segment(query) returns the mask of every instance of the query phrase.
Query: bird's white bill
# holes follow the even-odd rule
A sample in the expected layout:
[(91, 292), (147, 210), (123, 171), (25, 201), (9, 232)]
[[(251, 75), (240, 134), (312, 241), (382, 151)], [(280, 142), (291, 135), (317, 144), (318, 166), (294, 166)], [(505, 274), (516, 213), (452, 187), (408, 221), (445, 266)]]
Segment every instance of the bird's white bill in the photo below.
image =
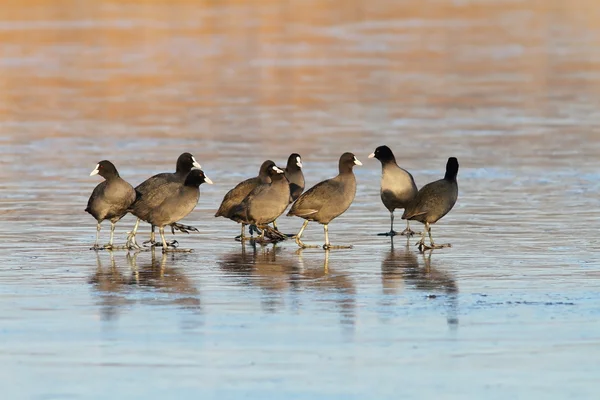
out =
[(361, 166), (363, 165), (362, 162), (360, 162), (355, 156), (354, 158), (354, 164), (357, 165)]
[(93, 176), (98, 174), (99, 172), (99, 164), (97, 164), (95, 168), (90, 174), (90, 176)]
[(370, 158), (374, 158), (375, 157), (375, 153), (374, 152), (372, 153), (367, 157)]
[(206, 176), (204, 178), (205, 183), (209, 184), (213, 184), (213, 181), (209, 178)]
[(298, 157), (296, 158), (297, 162), (297, 166), (300, 168), (304, 167), (303, 166), (302, 162), (300, 157)]
[(193, 166), (196, 168), (201, 169), (201, 165), (197, 162), (195, 158), (192, 155)]
[(276, 166), (273, 166), (272, 169), (278, 173), (284, 173), (284, 170), (282, 170)]

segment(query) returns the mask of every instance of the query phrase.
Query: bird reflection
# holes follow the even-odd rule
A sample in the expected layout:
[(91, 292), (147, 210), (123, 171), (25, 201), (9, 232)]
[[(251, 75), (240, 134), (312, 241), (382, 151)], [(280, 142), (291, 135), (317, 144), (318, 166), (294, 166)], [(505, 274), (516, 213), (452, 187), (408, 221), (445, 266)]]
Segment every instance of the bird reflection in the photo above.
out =
[(239, 284), (251, 287), (257, 287), (261, 289), (261, 304), (264, 311), (274, 313), (285, 306), (285, 299), (283, 295), (296, 289), (290, 277), (297, 272), (296, 264), (292, 258), (281, 254), (281, 249), (275, 245), (257, 247), (253, 244), (248, 251), (244, 245), (241, 250), (227, 255), (218, 263), (221, 269), (230, 276), (236, 278)]
[[(126, 275), (117, 267), (113, 251), (109, 251), (111, 266), (107, 269), (103, 268), (99, 252), (96, 253), (97, 263), (97, 269), (88, 281), (99, 295), (99, 302), (102, 320), (113, 320), (117, 318), (120, 311), (125, 310), (127, 306), (140, 302), (146, 304), (174, 304), (188, 310), (192, 310), (194, 315), (201, 311), (199, 291), (188, 277), (179, 269), (168, 265), (168, 254), (162, 254), (162, 258), (157, 258), (153, 248), (149, 262), (143, 263), (138, 262), (138, 256), (147, 252), (139, 252), (132, 255), (128, 253), (126, 257), (131, 273)], [(182, 320), (183, 330), (197, 327), (202, 321), (195, 318)], [(134, 296), (139, 289), (143, 291), (148, 289), (168, 295), (166, 296)], [(171, 263), (179, 255), (171, 254)]]
[[(196, 309), (200, 310), (200, 305), (199, 290), (195, 287), (193, 282), (179, 269), (168, 265), (167, 261), (169, 256), (167, 253), (161, 253), (160, 259), (156, 257), (156, 253), (155, 248), (152, 248), (150, 262), (138, 263), (138, 254), (145, 254), (141, 252), (136, 252), (133, 256), (127, 255), (132, 272), (130, 283), (144, 289), (152, 289), (165, 294), (170, 295), (164, 300), (151, 299), (153, 303), (168, 304), (174, 304), (182, 306), (187, 309)], [(170, 254), (172, 263), (178, 255), (174, 254)]]
[(128, 286), (128, 277), (125, 277), (119, 270), (116, 265), (113, 251), (108, 251), (110, 258), (110, 267), (104, 270), (100, 256), (100, 252), (96, 252), (97, 269), (87, 282), (92, 284), (94, 289), (100, 296), (99, 298), (100, 312), (102, 320), (115, 320), (118, 316), (119, 309), (126, 305), (133, 303), (125, 297)]
[(410, 249), (408, 240), (405, 246), (396, 248), (392, 237), (390, 250), (381, 263), (382, 292), (387, 297), (384, 305), (389, 306), (394, 299), (394, 295), (399, 294), (405, 287), (428, 293), (428, 298), (435, 298), (438, 293), (446, 295), (447, 323), (452, 326), (458, 324), (457, 312), (458, 304), (458, 288), (454, 277), (449, 273), (436, 268), (431, 265), (431, 260), (433, 249), (423, 254), (423, 266), (419, 266), (419, 262), (416, 253)]
[(264, 312), (276, 312), (283, 309), (286, 305), (294, 311), (298, 311), (307, 304), (307, 294), (313, 291), (328, 294), (333, 294), (331, 301), (335, 302), (340, 313), (340, 323), (353, 331), (355, 322), (355, 298), (356, 290), (352, 281), (348, 275), (338, 273), (330, 266), (329, 257), (329, 251), (325, 251), (325, 260), (314, 263), (314, 259), (304, 260), (301, 249), (297, 253), (297, 258), (289, 257), (278, 246), (267, 247), (246, 249), (245, 247), (222, 258), (218, 265), (227, 275), (241, 285), (249, 287), (257, 287), (261, 289), (261, 304)]
[(335, 269), (331, 267), (329, 259), (330, 251), (326, 250), (322, 268), (319, 266), (312, 266), (304, 262), (302, 255), (302, 248), (296, 252), (301, 268), (301, 272), (297, 279), (299, 280), (303, 289), (316, 290), (329, 294), (331, 293), (335, 294), (334, 300), (340, 313), (340, 322), (345, 329), (347, 333), (353, 334), (356, 320), (356, 288), (350, 276), (346, 274), (338, 273)]

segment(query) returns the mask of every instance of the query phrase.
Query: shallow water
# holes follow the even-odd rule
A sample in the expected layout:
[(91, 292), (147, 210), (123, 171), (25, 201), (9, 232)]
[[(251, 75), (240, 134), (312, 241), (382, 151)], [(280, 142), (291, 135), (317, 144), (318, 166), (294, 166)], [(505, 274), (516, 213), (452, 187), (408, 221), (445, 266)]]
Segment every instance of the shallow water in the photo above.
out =
[[(599, 120), (600, 7), (595, 2), (471, 1), (394, 2), (308, 1), (213, 2), (200, 5), (188, 1), (87, 4), (69, 1), (46, 3), (31, 0), (8, 3), (0, 20), (0, 217), (0, 378), (6, 398), (220, 398), (459, 398), (594, 398), (598, 390), (600, 325), (598, 213), (600, 143)], [(359, 187), (354, 205), (329, 226), (333, 244), (354, 244), (352, 250), (298, 250), (292, 241), (264, 248), (243, 247), (232, 239), (240, 229), (234, 222), (212, 217), (223, 195), (240, 180), (255, 175), (264, 158), (283, 164), (292, 151), (302, 154), (308, 186), (336, 174), (337, 159), (343, 151), (353, 151), (365, 165), (355, 169)], [(101, 158), (112, 159), (124, 178), (135, 185), (155, 173), (173, 170), (178, 154), (190, 150), (216, 185), (202, 185), (198, 208), (182, 222), (199, 227), (200, 233), (175, 236), (192, 254), (91, 252), (96, 222), (82, 210), (98, 178), (87, 176)], [(459, 158), (459, 201), (451, 213), (433, 227), (434, 238), (453, 247), (421, 256), (411, 240), (375, 236), (389, 228), (389, 217), (379, 198), (380, 164), (366, 157), (379, 144), (388, 144), (419, 185), (441, 177), (448, 156)], [(136, 220), (129, 214), (117, 225), (117, 239), (121, 242)], [(323, 229), (311, 223), (306, 233), (307, 243), (323, 243)], [(279, 226), (290, 234), (300, 228), (301, 219), (281, 217)], [(102, 239), (107, 241), (109, 224), (105, 224)]]

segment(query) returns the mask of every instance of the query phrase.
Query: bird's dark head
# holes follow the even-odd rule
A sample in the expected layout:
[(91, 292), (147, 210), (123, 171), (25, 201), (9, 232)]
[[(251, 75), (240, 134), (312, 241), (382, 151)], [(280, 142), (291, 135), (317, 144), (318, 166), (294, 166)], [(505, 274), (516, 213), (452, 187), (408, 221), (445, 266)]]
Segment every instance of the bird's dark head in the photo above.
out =
[(347, 152), (343, 154), (342, 154), (339, 160), (339, 171), (340, 173), (350, 171), (352, 171), (352, 168), (356, 165), (362, 165), (362, 164), (356, 157), (353, 153)]
[(457, 175), (459, 168), (459, 164), (456, 157), (450, 157), (447, 162), (446, 169), (446, 171), (444, 179), (452, 181), (456, 180)]
[(107, 160), (102, 160), (97, 164), (95, 168), (90, 174), (90, 176), (97, 175), (97, 174), (107, 179), (113, 178), (115, 177), (119, 177), (119, 173), (113, 163)]
[(259, 170), (259, 175), (262, 179), (267, 178), (268, 178), (270, 173), (269, 170), (276, 164), (271, 160), (267, 160), (262, 163), (262, 164)]
[(176, 169), (176, 173), (186, 175), (194, 168), (201, 169), (201, 165), (197, 162), (195, 158), (192, 154), (185, 152), (180, 155), (177, 160)]
[(272, 181), (278, 180), (285, 177), (285, 171), (281, 169), (274, 164), (268, 169), (268, 174)]
[(379, 160), (380, 162), (384, 163), (392, 161), (395, 162), (395, 157), (393, 153), (389, 147), (385, 145), (383, 145), (376, 148), (375, 151), (368, 156), (370, 158), (375, 158)]
[(207, 177), (203, 171), (199, 169), (193, 169), (187, 176), (185, 182), (185, 186), (188, 186), (199, 187), (202, 183), (213, 184), (213, 181)]
[(286, 170), (290, 171), (294, 171), (302, 169), (303, 165), (302, 164), (301, 156), (300, 155), (296, 153), (292, 153), (289, 157), (287, 163)]

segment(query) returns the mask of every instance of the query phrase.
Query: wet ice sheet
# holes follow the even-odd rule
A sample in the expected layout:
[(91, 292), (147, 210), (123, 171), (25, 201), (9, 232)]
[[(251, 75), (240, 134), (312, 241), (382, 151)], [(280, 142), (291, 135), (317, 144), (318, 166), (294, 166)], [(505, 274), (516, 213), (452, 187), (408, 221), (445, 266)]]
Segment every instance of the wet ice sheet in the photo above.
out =
[[(462, 398), (591, 398), (597, 391), (598, 306), (598, 177), (597, 46), (599, 34), (589, 11), (561, 9), (530, 2), (440, 3), (436, 8), (420, 5), (396, 7), (382, 0), (345, 8), (336, 3), (292, 3), (289, 9), (268, 0), (250, 8), (233, 2), (220, 6), (178, 4), (104, 5), (89, 9), (28, 3), (7, 8), (6, 21), (0, 22), (2, 80), (0, 154), (0, 298), (0, 377), (9, 398), (128, 398), (135, 397), (278, 398)], [(353, 250), (297, 252), (292, 242), (265, 249), (237, 244), (238, 225), (213, 215), (223, 195), (240, 180), (255, 175), (263, 159), (270, 158), (281, 164), (294, 152), (302, 154), (308, 186), (335, 174), (338, 156), (352, 150), (365, 165), (357, 168), (358, 196), (349, 211), (329, 226), (332, 243), (355, 245)], [(82, 210), (98, 179), (87, 174), (101, 158), (112, 159), (123, 177), (135, 185), (155, 173), (172, 170), (181, 151), (192, 151), (216, 185), (202, 185), (198, 209), (182, 222), (198, 226), (199, 234), (175, 236), (194, 253), (170, 255), (90, 252), (95, 233), (93, 219)], [(366, 157), (379, 144), (388, 144), (419, 185), (441, 177), (447, 156), (459, 158), (459, 200), (454, 210), (433, 228), (434, 239), (454, 246), (424, 257), (402, 238), (391, 240), (374, 235), (388, 229), (389, 217), (378, 197), (379, 163)], [(307, 243), (323, 243), (323, 229), (311, 223), (306, 233)], [(135, 220), (127, 215), (117, 226), (117, 238), (122, 241)], [(278, 221), (284, 232), (296, 232), (302, 221), (283, 217)]]

